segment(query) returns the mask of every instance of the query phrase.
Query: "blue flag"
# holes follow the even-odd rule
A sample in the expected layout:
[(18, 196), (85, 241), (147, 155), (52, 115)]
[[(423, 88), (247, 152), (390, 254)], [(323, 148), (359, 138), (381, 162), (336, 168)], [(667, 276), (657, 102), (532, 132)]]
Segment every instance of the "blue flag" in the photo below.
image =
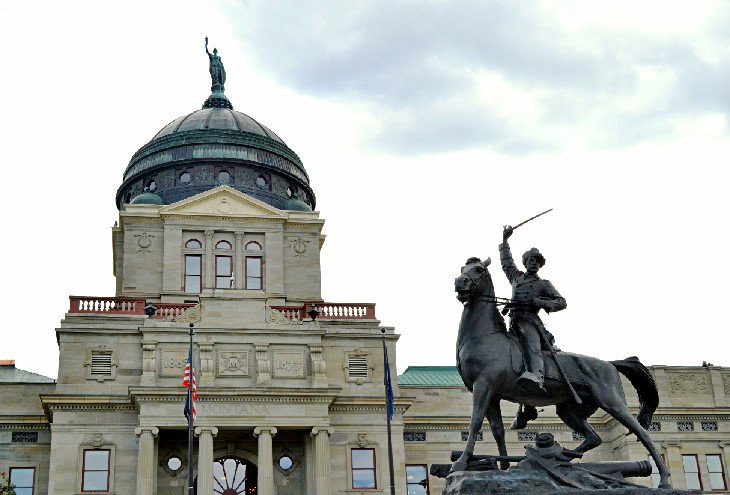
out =
[(394, 399), (391, 378), (387, 347), (384, 346), (384, 351), (385, 373), (384, 384), (386, 388), (387, 392), (387, 404), (389, 416), (391, 420), (394, 415)]

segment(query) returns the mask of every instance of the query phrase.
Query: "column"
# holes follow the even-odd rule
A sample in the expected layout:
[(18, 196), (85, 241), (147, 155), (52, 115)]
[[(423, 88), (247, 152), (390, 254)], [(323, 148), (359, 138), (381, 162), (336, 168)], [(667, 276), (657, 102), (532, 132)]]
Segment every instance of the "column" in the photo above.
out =
[(275, 495), (273, 472), (272, 436), (277, 433), (277, 428), (270, 426), (261, 426), (255, 428), (253, 432), (254, 437), (258, 437), (258, 491), (259, 495)]
[(139, 495), (153, 495), (156, 491), (154, 485), (156, 467), (155, 460), (155, 445), (154, 440), (160, 430), (156, 427), (144, 426), (135, 428), (135, 433), (139, 436), (138, 455), (138, 461), (136, 493)]
[(213, 252), (213, 242), (214, 230), (204, 230), (205, 238), (205, 252), (203, 264), (203, 289), (212, 289), (214, 286), (214, 278), (215, 270)]
[(244, 232), (239, 231), (234, 233), (235, 237), (235, 252), (234, 265), (235, 289), (243, 289), (244, 285), (244, 252), (243, 240)]
[(332, 428), (322, 427), (316, 427), (312, 429), (311, 435), (314, 437), (314, 450), (315, 460), (314, 464), (315, 478), (315, 491), (316, 495), (329, 495), (331, 491), (330, 458), (330, 448), (329, 437), (332, 432)]
[(213, 493), (213, 463), (214, 459), (213, 446), (213, 438), (218, 434), (218, 427), (195, 427), (195, 433), (198, 438), (198, 455), (197, 493), (202, 494), (209, 494)]
[(686, 482), (684, 474), (684, 469), (681, 454), (679, 442), (669, 441), (665, 441), (661, 444), (665, 451), (665, 460), (671, 474), (670, 478), (670, 482), (674, 488), (683, 488), (686, 486)]

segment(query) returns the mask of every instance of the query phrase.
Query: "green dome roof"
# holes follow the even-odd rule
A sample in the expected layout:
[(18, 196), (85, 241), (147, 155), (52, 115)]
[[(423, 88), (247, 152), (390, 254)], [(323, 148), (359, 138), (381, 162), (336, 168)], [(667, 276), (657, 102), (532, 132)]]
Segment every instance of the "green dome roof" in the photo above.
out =
[(285, 201), (282, 209), (286, 210), (295, 211), (312, 211), (312, 208), (307, 204), (296, 197), (292, 197)]
[(150, 191), (150, 187), (145, 187), (143, 193), (137, 196), (130, 201), (130, 204), (144, 204), (163, 205), (165, 204), (162, 198), (158, 195)]

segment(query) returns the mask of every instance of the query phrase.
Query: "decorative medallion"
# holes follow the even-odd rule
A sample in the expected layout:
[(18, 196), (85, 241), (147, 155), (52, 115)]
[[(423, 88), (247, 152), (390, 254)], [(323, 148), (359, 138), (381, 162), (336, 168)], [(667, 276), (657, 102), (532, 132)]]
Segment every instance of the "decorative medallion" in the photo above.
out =
[(176, 322), (183, 323), (195, 323), (200, 322), (201, 318), (201, 306), (202, 305), (198, 304), (194, 306), (187, 309), (180, 315), (175, 319)]
[(291, 311), (284, 312), (270, 307), (266, 318), (266, 322), (270, 324), (285, 325), (300, 325), (303, 323), (299, 317), (297, 312)]
[(310, 240), (304, 238), (300, 236), (296, 237), (292, 237), (288, 238), (289, 242), (294, 252), (293, 258), (302, 258), (306, 257), (306, 254)]
[(137, 243), (140, 249), (136, 253), (150, 253), (149, 249), (152, 243), (151, 238), (155, 238), (155, 235), (144, 232), (141, 234), (136, 234), (133, 236), (137, 238)]
[(215, 208), (216, 212), (223, 214), (229, 214), (232, 210), (232, 206), (230, 202), (229, 198), (223, 197), (218, 200), (218, 201), (214, 208)]

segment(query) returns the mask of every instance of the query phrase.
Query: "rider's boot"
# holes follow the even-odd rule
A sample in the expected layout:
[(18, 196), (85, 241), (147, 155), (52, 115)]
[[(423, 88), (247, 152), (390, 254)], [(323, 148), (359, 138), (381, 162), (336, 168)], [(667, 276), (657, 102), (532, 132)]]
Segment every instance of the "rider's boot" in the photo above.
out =
[(525, 405), (523, 410), (522, 407), (517, 413), (513, 421), (509, 427), (510, 430), (517, 430), (524, 429), (527, 425), (528, 421), (536, 419), (538, 416), (537, 409), (533, 406)]
[(518, 383), (524, 390), (532, 392), (545, 392), (543, 385), (543, 375), (541, 372), (535, 373), (528, 371), (524, 371), (518, 380)]

